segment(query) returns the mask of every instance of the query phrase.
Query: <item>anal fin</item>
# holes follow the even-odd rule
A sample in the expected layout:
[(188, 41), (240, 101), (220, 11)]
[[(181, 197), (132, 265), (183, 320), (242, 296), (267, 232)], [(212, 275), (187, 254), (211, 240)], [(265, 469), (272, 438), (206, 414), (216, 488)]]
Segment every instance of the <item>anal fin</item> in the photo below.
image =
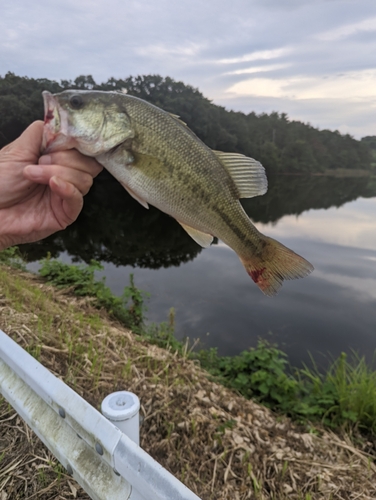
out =
[(177, 221), (189, 235), (193, 240), (201, 246), (205, 248), (209, 247), (211, 244), (213, 240), (213, 236), (211, 235), (198, 230), (179, 221)]

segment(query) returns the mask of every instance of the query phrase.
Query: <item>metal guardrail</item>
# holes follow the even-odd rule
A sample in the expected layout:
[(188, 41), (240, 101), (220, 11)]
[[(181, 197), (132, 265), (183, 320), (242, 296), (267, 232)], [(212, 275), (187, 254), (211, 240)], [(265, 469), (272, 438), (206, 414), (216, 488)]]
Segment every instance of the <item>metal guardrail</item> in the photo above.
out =
[(118, 428), (64, 383), (56, 377), (4, 333), (0, 329), (0, 392), (8, 401), (74, 478), (94, 500), (201, 500), (196, 495), (172, 475)]

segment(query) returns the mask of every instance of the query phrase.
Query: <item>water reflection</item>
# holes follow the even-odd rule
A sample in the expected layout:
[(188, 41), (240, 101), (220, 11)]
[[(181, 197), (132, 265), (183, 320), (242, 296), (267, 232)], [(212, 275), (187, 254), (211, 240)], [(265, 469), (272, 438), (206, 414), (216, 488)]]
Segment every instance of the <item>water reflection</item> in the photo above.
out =
[[(84, 208), (78, 220), (64, 231), (51, 236), (39, 243), (22, 246), (30, 261), (38, 260), (50, 252), (52, 256), (57, 256), (60, 252), (67, 251), (73, 260), (88, 262), (92, 259), (124, 266), (129, 265), (154, 269), (178, 265), (193, 259), (201, 252), (201, 248), (190, 238), (176, 221), (152, 207), (148, 211), (127, 194), (123, 188), (105, 170), (95, 181), (94, 186), (86, 197)], [(269, 189), (265, 196), (242, 200), (245, 209), (254, 222), (275, 223), (285, 215), (292, 214), (298, 215), (310, 209), (337, 207), (360, 196), (369, 197), (376, 195), (376, 181), (363, 177), (348, 179), (321, 177), (280, 176), (269, 179)]]
[(88, 263), (92, 259), (105, 262), (111, 262), (117, 265), (129, 265), (156, 269), (162, 267), (175, 266), (193, 259), (201, 249), (174, 220), (153, 207), (147, 210), (131, 197), (127, 193), (120, 184), (104, 171), (95, 182), (89, 193), (85, 198), (84, 208), (76, 222), (63, 231), (55, 234), (38, 243), (23, 245), (22, 249), (26, 252), (29, 261), (39, 260), (49, 251), (53, 257), (66, 250), (73, 260), (81, 260)]
[[(274, 238), (282, 237), (287, 233), (291, 236), (302, 237), (309, 240), (318, 240), (336, 244), (362, 248), (375, 249), (376, 245), (375, 217), (376, 213), (376, 198), (359, 198), (355, 201), (349, 202), (338, 208), (311, 210), (305, 212), (303, 217), (299, 217), (298, 224), (296, 216), (285, 216), (279, 220), (277, 228), (274, 232)], [(270, 229), (268, 225), (258, 224), (259, 229), (266, 232)]]
[(339, 207), (348, 202), (361, 197), (369, 198), (376, 195), (376, 178), (370, 177), (346, 178), (319, 176), (279, 176), (270, 178), (268, 191), (266, 195), (250, 199), (242, 200), (244, 208), (254, 221), (266, 223), (275, 222), (285, 215), (299, 215), (310, 209), (327, 209), (331, 207)]

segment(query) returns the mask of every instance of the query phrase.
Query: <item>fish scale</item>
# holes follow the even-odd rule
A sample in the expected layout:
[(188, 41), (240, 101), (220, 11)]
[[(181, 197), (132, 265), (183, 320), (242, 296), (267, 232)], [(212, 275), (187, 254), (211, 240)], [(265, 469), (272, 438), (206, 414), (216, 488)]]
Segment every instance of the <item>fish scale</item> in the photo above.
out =
[[(146, 102), (130, 96), (125, 96), (128, 100), (126, 107), (129, 116), (135, 128), (135, 145), (131, 147), (133, 152), (162, 159), (165, 176), (158, 195), (163, 201), (162, 211), (166, 211), (188, 225), (192, 224), (205, 232), (211, 230), (206, 221), (205, 212), (199, 201), (205, 202), (205, 209), (211, 208), (210, 220), (221, 213), (215, 208), (222, 205), (235, 216), (241, 207), (236, 197), (236, 187), (226, 169), (222, 166), (209, 148), (197, 141), (197, 137), (186, 127), (168, 114), (156, 108), (150, 113)], [(149, 172), (141, 176), (143, 161), (140, 156), (135, 163), (134, 169), (141, 173), (137, 177), (138, 183), (132, 182), (130, 188), (144, 193), (144, 183), (153, 177), (153, 173)], [(183, 183), (188, 190), (197, 192), (195, 196), (189, 196), (184, 205), (180, 203), (181, 197), (175, 189), (177, 183)], [(249, 220), (246, 215), (244, 237), (250, 229)], [(157, 201), (149, 199), (150, 203), (156, 205)], [(194, 171), (190, 168), (192, 164), (196, 165)]]

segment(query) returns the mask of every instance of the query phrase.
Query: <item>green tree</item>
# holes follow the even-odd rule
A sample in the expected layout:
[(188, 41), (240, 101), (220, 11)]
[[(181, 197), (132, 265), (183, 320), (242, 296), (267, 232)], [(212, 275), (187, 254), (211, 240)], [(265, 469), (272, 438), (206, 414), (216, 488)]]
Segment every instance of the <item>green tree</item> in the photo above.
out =
[(168, 77), (157, 75), (130, 76), (123, 79), (108, 78), (107, 82), (98, 84), (91, 75), (80, 75), (74, 80), (63, 80), (59, 83), (45, 79), (34, 79), (17, 76), (8, 72), (4, 77), (0, 77), (0, 147), (14, 139), (34, 120), (43, 118), (43, 102), (41, 96), (42, 91), (60, 92), (65, 89), (124, 91), (145, 100), (181, 117), (199, 138), (213, 149), (237, 152), (259, 159), (269, 172), (296, 172), (309, 173), (338, 169), (370, 169), (376, 167), (376, 141), (371, 135), (358, 142), (348, 134), (342, 135), (338, 131), (320, 130), (298, 121), (291, 121), (286, 114), (277, 112), (257, 114), (253, 112), (246, 114), (227, 110), (214, 104), (197, 89)]

